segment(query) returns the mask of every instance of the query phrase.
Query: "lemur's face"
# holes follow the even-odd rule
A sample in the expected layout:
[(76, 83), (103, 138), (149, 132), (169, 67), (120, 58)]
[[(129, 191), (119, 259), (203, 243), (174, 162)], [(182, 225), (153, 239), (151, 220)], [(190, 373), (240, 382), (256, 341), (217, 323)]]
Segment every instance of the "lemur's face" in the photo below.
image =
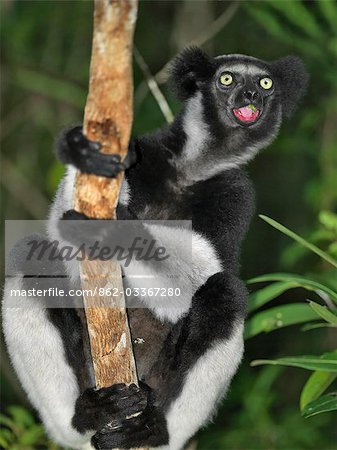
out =
[(220, 67), (216, 70), (214, 80), (214, 93), (218, 110), (219, 117), (228, 125), (246, 127), (257, 126), (260, 121), (270, 121), (271, 125), (282, 113), (277, 101), (277, 82), (266, 66), (253, 58), (238, 56), (219, 57)]
[(304, 93), (308, 79), (308, 75), (301, 60), (297, 57), (289, 56), (270, 63), (253, 57), (242, 55), (225, 55), (214, 58), (209, 56), (199, 48), (193, 47), (185, 50), (176, 58), (173, 64), (171, 74), (172, 83), (179, 97), (186, 101), (198, 96), (202, 99), (203, 113), (203, 119), (209, 127), (213, 135), (232, 140), (232, 147), (239, 149), (243, 147), (245, 143), (252, 144), (255, 148), (267, 145), (275, 135), (284, 116), (290, 117)]

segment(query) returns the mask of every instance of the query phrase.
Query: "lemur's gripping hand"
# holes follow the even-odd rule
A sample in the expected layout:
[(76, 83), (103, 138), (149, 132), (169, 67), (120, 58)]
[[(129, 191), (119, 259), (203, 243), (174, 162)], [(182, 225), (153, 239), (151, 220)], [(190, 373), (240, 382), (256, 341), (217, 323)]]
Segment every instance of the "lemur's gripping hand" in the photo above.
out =
[(92, 439), (93, 446), (98, 449), (115, 448), (126, 448), (166, 444), (168, 440), (168, 435), (164, 416), (154, 405), (152, 390), (146, 385), (142, 383), (139, 388), (135, 385), (116, 384), (108, 388), (97, 389), (91, 388), (86, 390), (77, 400), (73, 420), (73, 425), (78, 431), (83, 432), (90, 430), (98, 430)]
[(60, 161), (66, 164), (70, 164), (74, 166), (84, 173), (88, 173), (106, 177), (116, 177), (118, 173), (127, 169), (136, 162), (136, 154), (134, 146), (131, 142), (126, 158), (121, 163), (121, 157), (116, 154), (104, 154), (99, 151), (101, 148), (101, 143), (88, 140), (83, 133), (82, 126), (77, 126), (61, 135), (57, 142), (56, 148), (58, 157)]

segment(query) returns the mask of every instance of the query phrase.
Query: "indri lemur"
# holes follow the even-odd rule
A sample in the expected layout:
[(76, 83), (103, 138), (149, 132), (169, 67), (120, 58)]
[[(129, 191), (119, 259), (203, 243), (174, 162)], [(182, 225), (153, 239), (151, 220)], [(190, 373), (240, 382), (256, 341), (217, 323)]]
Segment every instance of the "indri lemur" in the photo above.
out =
[[(180, 298), (175, 308), (167, 308), (145, 297), (146, 308), (132, 310), (129, 316), (133, 341), (141, 336), (143, 344), (134, 347), (141, 384), (139, 388), (122, 384), (103, 389), (85, 388), (86, 368), (83, 353), (81, 323), (76, 309), (50, 309), (36, 308), (36, 299), (24, 299), (32, 308), (4, 308), (4, 330), (12, 362), (31, 401), (38, 411), (49, 433), (57, 442), (75, 449), (155, 447), (178, 450), (209, 420), (226, 392), (243, 355), (243, 327), (247, 297), (245, 287), (238, 278), (240, 245), (245, 235), (254, 207), (253, 189), (242, 167), (275, 138), (283, 118), (290, 116), (304, 92), (308, 77), (302, 63), (297, 57), (286, 57), (272, 63), (238, 54), (210, 57), (198, 48), (188, 48), (175, 59), (171, 71), (172, 86), (185, 105), (172, 124), (154, 133), (134, 139), (130, 145), (127, 168), (118, 210), (125, 219), (184, 219), (192, 221), (192, 231), (162, 226), (153, 227), (151, 233), (176, 254), (174, 263), (191, 279), (193, 294)], [(55, 239), (60, 218), (84, 218), (72, 210), (74, 178), (77, 169), (112, 178), (124, 167), (116, 157), (99, 154), (99, 144), (88, 141), (78, 127), (62, 135), (57, 145), (59, 158), (68, 165), (67, 173), (60, 185), (49, 217), (49, 238)], [(192, 265), (184, 253), (183, 240), (192, 240)], [(24, 278), (8, 280), (6, 289), (23, 286)], [(127, 283), (137, 286), (137, 281), (128, 280), (128, 273), (125, 269)]]

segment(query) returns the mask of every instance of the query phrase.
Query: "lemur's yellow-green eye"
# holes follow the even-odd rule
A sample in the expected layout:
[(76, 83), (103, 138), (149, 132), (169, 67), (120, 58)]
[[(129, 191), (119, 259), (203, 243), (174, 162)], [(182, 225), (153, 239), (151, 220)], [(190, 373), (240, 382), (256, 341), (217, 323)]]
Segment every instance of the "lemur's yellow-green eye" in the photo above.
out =
[(271, 78), (267, 77), (265, 77), (260, 80), (260, 86), (264, 89), (269, 90), (273, 86), (273, 82)]
[(228, 86), (232, 84), (233, 83), (233, 79), (232, 75), (228, 74), (229, 73), (225, 73), (220, 76), (220, 83), (225, 86)]

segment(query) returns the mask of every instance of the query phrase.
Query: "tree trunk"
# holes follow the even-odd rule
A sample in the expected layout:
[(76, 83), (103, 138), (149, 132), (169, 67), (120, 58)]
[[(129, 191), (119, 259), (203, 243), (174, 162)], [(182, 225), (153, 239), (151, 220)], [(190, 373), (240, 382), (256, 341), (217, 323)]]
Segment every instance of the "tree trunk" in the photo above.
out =
[[(102, 152), (120, 154), (123, 160), (127, 152), (132, 121), (132, 103), (133, 93), (132, 70), (132, 49), (134, 29), (137, 13), (137, 0), (95, 0), (93, 43), (90, 71), (89, 93), (85, 109), (84, 126), (84, 133), (91, 140), (98, 141), (103, 145)], [(136, 370), (126, 312), (120, 266), (113, 261), (86, 260), (81, 263), (81, 275), (82, 289), (96, 290), (97, 296), (83, 296), (95, 377), (97, 387), (105, 387), (122, 382), (128, 383), (137, 382)], [(76, 210), (96, 219), (114, 219), (123, 174), (118, 175), (114, 180), (93, 175), (78, 173), (76, 181), (74, 206)], [(107, 294), (98, 296), (100, 287), (104, 290), (117, 288), (120, 293), (119, 297), (112, 297)]]

